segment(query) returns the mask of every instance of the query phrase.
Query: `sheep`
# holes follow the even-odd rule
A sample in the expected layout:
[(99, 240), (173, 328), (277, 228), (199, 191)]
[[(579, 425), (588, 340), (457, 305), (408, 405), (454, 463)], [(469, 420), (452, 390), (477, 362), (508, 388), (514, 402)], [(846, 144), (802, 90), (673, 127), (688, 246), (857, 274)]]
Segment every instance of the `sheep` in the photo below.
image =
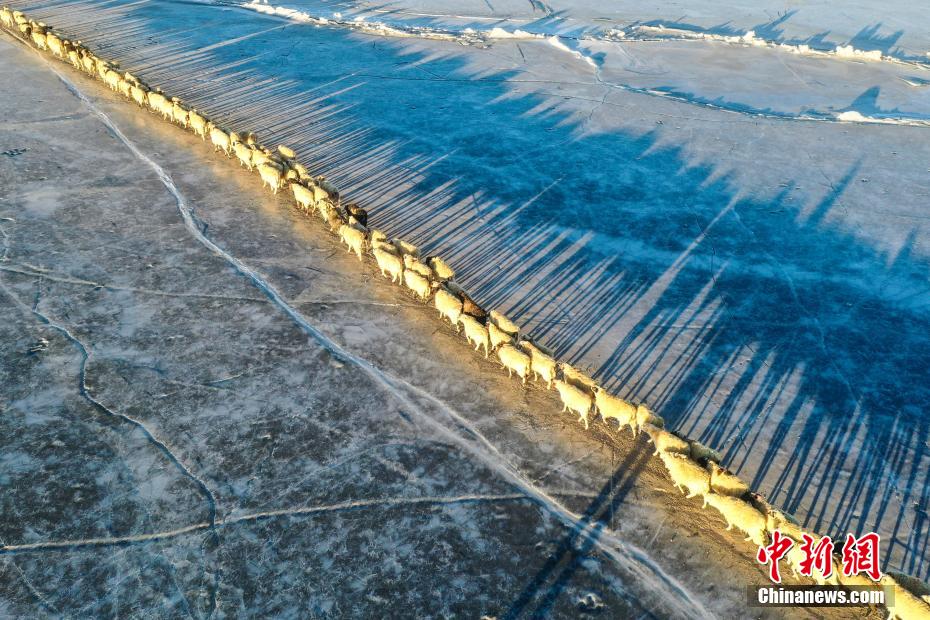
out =
[(37, 29), (33, 29), (31, 33), (31, 37), (36, 47), (41, 50), (47, 50), (47, 37), (41, 30)]
[(508, 376), (512, 376), (515, 371), (522, 381), (525, 386), (531, 365), (531, 358), (511, 344), (505, 344), (498, 349), (497, 354), (502, 364), (508, 371)]
[(429, 280), (415, 271), (409, 269), (404, 271), (404, 281), (407, 287), (424, 300), (429, 298), (431, 291), (431, 286)]
[(458, 320), (464, 328), (466, 338), (470, 344), (474, 344), (476, 352), (483, 346), (486, 359), (489, 355), (489, 339), (486, 326), (481, 323), (471, 316), (467, 314), (461, 313)]
[(112, 70), (108, 70), (104, 75), (103, 81), (110, 89), (116, 91), (119, 89), (120, 77), (118, 73)]
[(284, 176), (280, 169), (267, 163), (262, 163), (257, 166), (259, 174), (262, 180), (263, 188), (266, 184), (271, 187), (275, 195), (280, 187), (283, 186)]
[(504, 344), (509, 344), (513, 342), (513, 337), (508, 333), (502, 330), (493, 322), (489, 321), (487, 325), (489, 332), (489, 336), (492, 349), (495, 349)]
[(689, 451), (689, 446), (688, 442), (670, 432), (647, 423), (642, 426), (641, 430), (647, 434), (654, 445), (655, 449), (654, 455), (659, 455), (663, 453), (677, 453), (688, 457)]
[(690, 441), (690, 454), (693, 459), (700, 461), (705, 461), (718, 463), (722, 460), (720, 453), (696, 441)]
[(408, 254), (404, 254), (403, 257), (405, 268), (415, 271), (429, 280), (432, 279), (433, 275), (432, 269), (414, 257)]
[(489, 314), (491, 319), (501, 331), (506, 332), (515, 338), (519, 337), (519, 328), (501, 313), (493, 309)]
[(82, 67), (85, 72), (89, 74), (93, 74), (95, 67), (95, 63), (94, 59), (92, 55), (87, 55), (82, 57), (81, 61)]
[(208, 129), (208, 123), (207, 119), (196, 111), (196, 109), (191, 109), (188, 115), (189, 119), (189, 125), (192, 131), (201, 137), (205, 142)]
[(248, 132), (245, 137), (244, 142), (249, 146), (257, 146), (257, 135), (253, 132)]
[(161, 113), (165, 119), (166, 118), (165, 111), (170, 104), (164, 94), (158, 91), (149, 92), (148, 99), (148, 104), (150, 109), (157, 113)]
[(751, 541), (759, 546), (765, 546), (768, 542), (765, 516), (749, 503), (733, 497), (711, 493), (706, 493), (704, 497), (705, 505), (709, 505), (716, 509), (724, 518), (727, 524), (727, 530), (731, 530), (734, 526), (746, 534), (746, 540)]
[(147, 103), (147, 91), (143, 86), (133, 85), (130, 90), (130, 97), (141, 107), (145, 107)]
[(338, 233), (343, 242), (348, 246), (350, 252), (354, 251), (360, 260), (362, 260), (362, 253), (365, 245), (366, 237), (364, 233), (347, 224), (343, 224), (338, 228)]
[(436, 274), (437, 277), (441, 280), (449, 280), (454, 278), (455, 274), (454, 270), (438, 256), (429, 257), (427, 262)]
[(257, 148), (253, 148), (252, 158), (252, 162), (254, 166), (261, 164), (271, 163), (275, 161), (272, 157), (271, 152), (267, 149)]
[(229, 134), (218, 127), (212, 126), (209, 132), (211, 142), (214, 146), (214, 152), (217, 150), (221, 150), (228, 158), (231, 147), (231, 140)]
[(122, 78), (119, 78), (118, 81), (117, 89), (120, 94), (127, 98), (131, 98), (131, 89), (133, 85), (132, 83)]
[(439, 312), (440, 316), (448, 318), (455, 327), (457, 332), (459, 331), (459, 318), (462, 314), (462, 301), (456, 296), (443, 288), (436, 291), (434, 299), (435, 306)]
[(0, 20), (3, 24), (9, 28), (12, 28), (14, 23), (13, 16), (12, 12), (6, 7), (2, 7), (0, 10)]
[[(334, 232), (338, 232), (345, 221), (340, 212), (335, 209), (328, 209), (325, 218), (331, 231)], [(320, 203), (324, 205), (326, 203)]]
[(567, 411), (571, 411), (579, 414), (579, 421), (583, 422), (586, 430), (589, 428), (588, 415), (593, 404), (593, 400), (590, 395), (571, 384), (557, 379), (553, 381), (554, 386), (558, 392), (563, 403), (563, 412)]
[(184, 107), (176, 97), (172, 101), (171, 115), (175, 123), (179, 124), (182, 128), (187, 128), (189, 124), (189, 111)]
[(399, 258), (397, 249), (394, 245), (384, 241), (380, 239), (370, 241), (370, 243), (372, 250), (377, 249), (383, 252), (391, 254)]
[[(803, 542), (803, 532), (798, 530), (798, 539), (793, 547), (788, 552), (786, 556), (788, 563), (791, 568), (794, 575), (801, 576), (801, 562), (805, 559), (805, 555), (801, 549)], [(820, 585), (836, 585), (838, 581), (835, 570), (829, 577), (824, 576), (822, 572), (814, 565), (812, 564), (810, 577)], [(812, 538), (812, 544), (815, 549), (820, 542), (821, 538), (816, 535), (806, 534)]]
[(463, 312), (477, 318), (484, 320), (487, 316), (487, 312), (470, 297), (470, 296), (463, 291), (459, 295), (463, 302)]
[(348, 213), (357, 219), (362, 225), (367, 225), (368, 219), (368, 215), (367, 211), (355, 203), (350, 203), (345, 206)]
[(402, 240), (398, 239), (394, 239), (393, 242), (394, 244), (402, 254), (407, 254), (412, 256), (418, 258), (420, 254), (418, 248), (414, 245)]
[(46, 33), (46, 43), (49, 50), (54, 55), (61, 59), (64, 55), (64, 49), (62, 45), (62, 40), (56, 35), (52, 33)]
[(711, 474), (710, 481), (711, 488), (715, 493), (739, 498), (744, 496), (749, 490), (748, 485), (738, 477), (717, 464), (712, 462), (709, 469)]
[(372, 241), (388, 241), (388, 237), (383, 231), (376, 229), (372, 229), (371, 233), (371, 237)]
[(303, 186), (298, 183), (291, 183), (291, 189), (298, 207), (305, 211), (309, 211), (311, 207), (315, 205), (315, 201), (312, 191)]
[(348, 224), (361, 231), (365, 233), (367, 238), (369, 232), (368, 228), (361, 223), (353, 216), (349, 215), (347, 219)]
[(308, 171), (305, 166), (297, 162), (293, 162), (292, 166), (296, 172), (297, 171), (302, 181), (303, 180), (308, 179), (313, 180), (310, 176)]
[(393, 283), (402, 281), (404, 268), (401, 259), (393, 254), (389, 253), (377, 248), (373, 248), (373, 254), (377, 264), (383, 276), (390, 276)]
[(552, 383), (556, 377), (557, 362), (528, 340), (521, 340), (518, 345), (530, 354), (531, 362), (531, 369), (536, 379), (541, 378), (546, 381), (547, 390), (552, 388)]
[(683, 492), (688, 491), (687, 498), (710, 493), (710, 479), (709, 472), (693, 461), (683, 455), (672, 452), (663, 452), (658, 455), (665, 466), (674, 485)]
[(290, 160), (294, 160), (297, 156), (295, 151), (284, 145), (278, 145), (277, 149), (280, 154), (285, 158)]
[(331, 200), (330, 194), (323, 188), (319, 186), (314, 184), (310, 189), (314, 194), (314, 200), (318, 203), (325, 200)]
[(664, 428), (664, 420), (659, 416), (655, 414), (643, 404), (639, 404), (637, 407), (635, 423), (636, 424), (633, 430), (634, 436), (638, 435), (638, 429), (647, 423), (659, 428)]
[(67, 52), (69, 62), (73, 65), (75, 69), (80, 70), (82, 69), (82, 58), (76, 50), (72, 49)]
[(340, 194), (337, 188), (327, 181), (324, 176), (318, 176), (314, 181), (319, 188), (326, 193), (327, 197), (335, 203), (338, 203), (340, 198)]
[(930, 602), (926, 597), (922, 598), (908, 588), (904, 587), (901, 576), (894, 574), (886, 574), (882, 578), (880, 583), (886, 587), (893, 588), (894, 595), (892, 604), (886, 601), (886, 607), (889, 613), (889, 619), (896, 618), (903, 620), (930, 620)]
[(564, 380), (574, 385), (578, 388), (582, 390), (593, 394), (594, 388), (598, 386), (593, 380), (570, 365), (566, 363), (562, 363), (561, 368)]
[(636, 407), (622, 399), (609, 394), (602, 387), (598, 386), (594, 389), (595, 397), (595, 405), (599, 414), (606, 423), (610, 418), (615, 419), (618, 423), (618, 429), (629, 424), (635, 435), (636, 421)]
[(252, 171), (252, 149), (246, 144), (239, 142), (234, 145), (233, 150), (240, 163), (246, 167), (250, 171)]

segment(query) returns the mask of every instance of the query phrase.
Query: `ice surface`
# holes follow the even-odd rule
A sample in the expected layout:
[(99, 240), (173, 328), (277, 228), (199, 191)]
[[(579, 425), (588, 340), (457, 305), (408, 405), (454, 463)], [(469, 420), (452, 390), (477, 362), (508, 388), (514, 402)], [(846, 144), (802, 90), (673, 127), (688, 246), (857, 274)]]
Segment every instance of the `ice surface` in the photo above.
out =
[[(70, 32), (166, 90), (177, 93), (220, 121), (288, 144), (370, 211), (379, 225), (447, 258), (481, 302), (507, 311), (539, 338), (625, 396), (651, 403), (677, 428), (721, 450), (738, 473), (811, 526), (830, 533), (876, 529), (882, 533), (886, 565), (928, 576), (928, 388), (930, 380), (926, 212), (928, 98), (925, 82), (926, 16), (906, 7), (882, 27), (866, 7), (835, 12), (824, 2), (778, 17), (764, 5), (732, 8), (710, 3), (674, 22), (681, 10), (593, 4), (492, 3), (448, 15), (435, 4), (397, 4), (375, 9), (351, 4), (283, 3), (305, 14), (366, 27), (309, 25), (229, 5), (98, 3), (59, 5), (17, 4)], [(715, 33), (740, 40), (611, 40), (609, 33), (653, 20), (669, 28)], [(878, 49), (895, 61), (864, 61), (752, 44), (756, 39), (817, 50)], [(531, 32), (533, 38), (510, 40), (481, 35), (494, 30)]]

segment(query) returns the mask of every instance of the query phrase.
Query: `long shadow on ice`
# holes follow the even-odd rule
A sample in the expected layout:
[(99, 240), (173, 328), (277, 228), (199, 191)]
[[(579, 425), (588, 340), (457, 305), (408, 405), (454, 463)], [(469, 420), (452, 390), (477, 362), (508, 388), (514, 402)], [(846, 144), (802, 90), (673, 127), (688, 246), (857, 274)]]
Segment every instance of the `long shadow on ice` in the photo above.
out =
[(915, 238), (893, 257), (828, 221), (826, 217), (857, 176), (853, 165), (809, 216), (785, 194), (736, 193), (734, 180), (704, 164), (694, 164), (680, 147), (663, 143), (661, 131), (584, 132), (585, 118), (562, 107), (558, 84), (536, 79), (527, 87), (523, 70), (493, 71), (470, 68), (464, 55), (434, 46), (413, 51), (410, 43), (288, 23), (235, 10), (189, 4), (54, 3), (39, 9), (17, 4), (89, 42), (107, 41), (106, 55), (235, 129), (256, 129), (269, 143), (286, 142), (354, 199), (369, 207), (376, 225), (446, 257), (481, 303), (504, 310), (564, 358), (590, 369), (601, 382), (624, 396), (653, 405), (669, 423), (723, 450), (731, 466), (776, 502), (800, 513), (808, 525), (833, 534), (881, 528), (886, 565), (928, 575), (928, 418), (923, 410), (930, 397), (930, 322), (925, 301), (928, 259), (911, 253)]

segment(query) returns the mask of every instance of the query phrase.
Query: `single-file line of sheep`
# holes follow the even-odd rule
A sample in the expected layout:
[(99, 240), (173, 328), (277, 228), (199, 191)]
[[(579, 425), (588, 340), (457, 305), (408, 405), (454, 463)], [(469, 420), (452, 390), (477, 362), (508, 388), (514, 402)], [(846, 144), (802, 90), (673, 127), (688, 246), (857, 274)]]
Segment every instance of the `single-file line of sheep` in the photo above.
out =
[[(289, 190), (299, 211), (318, 216), (360, 261), (368, 252), (384, 277), (407, 288), (424, 303), (429, 303), (479, 352), (487, 358), (493, 354), (510, 376), (516, 375), (524, 385), (532, 379), (558, 392), (564, 410), (576, 415), (585, 428), (599, 416), (610, 429), (612, 419), (619, 430), (628, 427), (636, 437), (641, 431), (648, 437), (675, 486), (691, 497), (699, 496), (723, 516), (729, 530), (735, 527), (756, 545), (768, 545), (775, 530), (797, 543), (787, 562), (796, 576), (800, 574), (802, 555), (797, 552), (805, 532), (818, 541), (820, 537), (803, 529), (791, 516), (775, 508), (722, 465), (718, 452), (666, 429), (662, 418), (643, 404), (634, 404), (606, 391), (582, 371), (556, 359), (551, 351), (521, 333), (521, 329), (501, 312), (481, 308), (455, 281), (455, 270), (439, 256), (422, 257), (417, 246), (370, 227), (367, 212), (357, 204), (342, 202), (339, 191), (322, 176), (312, 176), (293, 150), (282, 144), (273, 149), (260, 144), (255, 134), (232, 131), (217, 125), (197, 109), (186, 107), (180, 99), (167, 94), (94, 54), (82, 42), (69, 40), (45, 24), (29, 19), (21, 12), (0, 7), (0, 23), (26, 43), (72, 65), (75, 69), (98, 79), (130, 101), (195, 134), (229, 159), (233, 157), (249, 171), (257, 172), (262, 182), (274, 192)], [(881, 584), (894, 587), (894, 601), (888, 605), (890, 616), (906, 620), (930, 618), (930, 590), (912, 578), (892, 573), (883, 577)], [(813, 570), (817, 583), (860, 586), (874, 584), (868, 577), (835, 574), (827, 579)]]

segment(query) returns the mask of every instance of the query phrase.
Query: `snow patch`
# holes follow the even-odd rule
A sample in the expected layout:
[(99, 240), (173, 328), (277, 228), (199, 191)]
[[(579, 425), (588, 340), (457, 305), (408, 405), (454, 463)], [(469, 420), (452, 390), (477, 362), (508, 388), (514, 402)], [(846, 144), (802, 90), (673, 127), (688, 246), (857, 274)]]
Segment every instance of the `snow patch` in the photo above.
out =
[(557, 49), (570, 54), (577, 59), (582, 61), (594, 68), (597, 68), (597, 62), (591, 57), (576, 49), (573, 49), (566, 44), (566, 39), (555, 36), (551, 36), (546, 39), (548, 43)]

